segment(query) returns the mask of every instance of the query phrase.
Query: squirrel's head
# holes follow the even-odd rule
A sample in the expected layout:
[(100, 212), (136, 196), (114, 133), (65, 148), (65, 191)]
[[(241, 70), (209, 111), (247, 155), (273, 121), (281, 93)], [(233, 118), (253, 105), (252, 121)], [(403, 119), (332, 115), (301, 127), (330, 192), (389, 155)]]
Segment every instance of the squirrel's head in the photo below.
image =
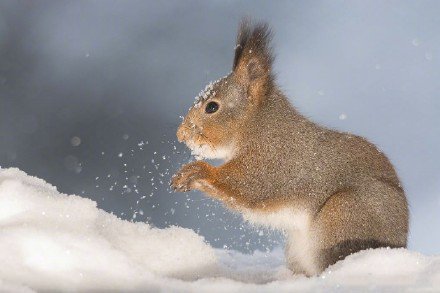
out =
[(246, 20), (241, 23), (238, 33), (232, 72), (228, 75), (207, 85), (205, 89), (196, 97), (196, 101), (178, 129), (177, 134), (178, 140), (186, 143), (196, 156), (212, 159), (229, 159), (233, 157), (238, 147), (237, 143), (246, 126), (264, 102), (265, 98), (273, 88), (274, 84), (271, 68), (273, 60), (270, 46), (271, 32), (266, 23), (252, 25)]

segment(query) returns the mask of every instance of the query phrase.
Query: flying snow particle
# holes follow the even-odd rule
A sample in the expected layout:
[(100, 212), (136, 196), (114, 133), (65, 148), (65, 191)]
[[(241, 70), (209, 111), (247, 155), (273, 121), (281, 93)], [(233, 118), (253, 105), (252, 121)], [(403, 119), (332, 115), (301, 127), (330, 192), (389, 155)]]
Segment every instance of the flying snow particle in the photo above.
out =
[(347, 117), (348, 116), (344, 113), (343, 113), (339, 115), (339, 120), (345, 120)]
[(64, 161), (64, 165), (67, 170), (72, 171), (76, 173), (80, 173), (82, 171), (82, 167), (80, 162), (79, 162), (78, 158), (72, 155), (69, 155), (65, 157)]
[(425, 55), (425, 59), (429, 61), (430, 61), (434, 58), (433, 57), (432, 53), (428, 52), (426, 52)]
[(70, 142), (72, 146), (76, 147), (80, 145), (81, 143), (81, 138), (77, 136), (75, 136), (71, 138)]

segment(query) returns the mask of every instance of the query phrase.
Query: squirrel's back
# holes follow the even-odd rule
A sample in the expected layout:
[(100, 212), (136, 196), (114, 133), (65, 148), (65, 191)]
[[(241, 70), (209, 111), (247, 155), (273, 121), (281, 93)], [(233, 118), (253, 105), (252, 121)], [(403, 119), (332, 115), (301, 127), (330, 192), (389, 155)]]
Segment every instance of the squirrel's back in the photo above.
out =
[[(261, 107), (251, 123), (245, 128), (238, 143), (243, 155), (241, 159), (251, 169), (260, 169), (263, 165), (265, 172), (253, 171), (255, 181), (267, 181), (279, 182), (280, 188), (288, 191), (293, 189), (305, 196), (327, 196), (337, 191), (340, 186), (350, 186), (354, 188), (363, 185), (365, 181), (378, 180), (402, 191), (398, 177), (392, 165), (385, 155), (373, 144), (361, 137), (348, 133), (339, 132), (316, 124), (303, 116), (293, 108), (286, 97), (279, 90), (275, 90)], [(254, 196), (264, 196), (255, 192)]]

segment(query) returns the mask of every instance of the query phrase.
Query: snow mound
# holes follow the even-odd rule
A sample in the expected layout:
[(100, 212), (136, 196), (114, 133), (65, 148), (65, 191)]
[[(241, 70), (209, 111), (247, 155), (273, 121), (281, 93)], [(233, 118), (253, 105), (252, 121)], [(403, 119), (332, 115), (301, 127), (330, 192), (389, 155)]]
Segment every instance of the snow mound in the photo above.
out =
[(378, 249), (359, 252), (330, 267), (320, 276), (309, 278), (294, 274), (285, 267), (282, 249), (278, 248), (269, 253), (257, 252), (249, 256), (235, 251), (215, 250), (205, 243), (203, 239), (191, 230), (175, 227), (164, 229), (151, 228), (148, 224), (127, 222), (97, 208), (95, 202), (78, 196), (60, 194), (54, 187), (40, 179), (29, 176), (17, 169), (0, 169), (0, 264), (0, 292), (66, 291), (117, 291), (246, 292), (338, 291), (368, 290), (395, 291), (407, 290), (435, 291), (440, 289), (440, 256), (427, 256), (404, 249)]
[(153, 274), (164, 276), (191, 277), (212, 267), (216, 261), (215, 252), (211, 247), (204, 243), (203, 239), (191, 230), (175, 227), (161, 230), (153, 228), (144, 223), (133, 223), (121, 220), (115, 216), (98, 209), (94, 201), (77, 196), (60, 194), (54, 187), (40, 179), (29, 176), (17, 169), (2, 169), (0, 173), (0, 264), (0, 280), (11, 283), (24, 284), (32, 288), (42, 290), (56, 289), (67, 290), (91, 289), (95, 288), (106, 289), (136, 289), (151, 281)]

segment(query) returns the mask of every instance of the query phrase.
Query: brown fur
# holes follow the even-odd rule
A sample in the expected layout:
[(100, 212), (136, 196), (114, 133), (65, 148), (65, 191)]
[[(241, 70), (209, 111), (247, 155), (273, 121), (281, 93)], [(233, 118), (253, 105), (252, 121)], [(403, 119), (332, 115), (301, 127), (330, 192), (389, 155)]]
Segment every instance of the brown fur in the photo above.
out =
[[(276, 85), (271, 69), (273, 59), (270, 46), (271, 33), (266, 24), (252, 25), (244, 21), (239, 30), (232, 73), (214, 84), (210, 90), (202, 94), (204, 98), (189, 111), (177, 133), (178, 138), (194, 148), (205, 145), (214, 154), (221, 153), (230, 154), (224, 164), (218, 167), (199, 161), (186, 165), (173, 177), (172, 186), (179, 191), (197, 189), (225, 203), (228, 207), (240, 211), (250, 211), (263, 215), (280, 213), (286, 207), (296, 211), (304, 211), (310, 218), (305, 234), (308, 240), (307, 257), (313, 265), (307, 265), (305, 261), (297, 258), (291, 248), (295, 242), (293, 229), (289, 235), (286, 256), (292, 270), (309, 275), (318, 273), (349, 254), (363, 249), (388, 246), (393, 247), (406, 247), (408, 230), (408, 209), (406, 199), (395, 170), (385, 155), (372, 144), (361, 137), (328, 129), (318, 125), (299, 114)], [(211, 114), (205, 113), (205, 106), (213, 100), (220, 105), (218, 112)]]

